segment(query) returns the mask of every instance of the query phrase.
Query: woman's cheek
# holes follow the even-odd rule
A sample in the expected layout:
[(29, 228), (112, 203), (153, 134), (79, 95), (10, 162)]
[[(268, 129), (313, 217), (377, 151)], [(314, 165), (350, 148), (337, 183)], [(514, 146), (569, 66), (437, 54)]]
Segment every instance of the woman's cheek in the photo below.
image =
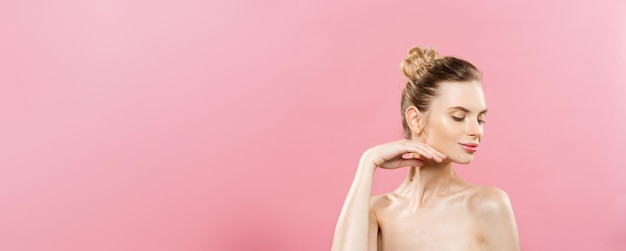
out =
[(427, 144), (439, 151), (447, 155), (453, 154), (453, 147), (455, 143), (455, 138), (450, 135), (447, 126), (449, 125), (438, 125), (432, 128), (438, 128), (438, 130), (431, 131), (430, 136), (427, 141)]

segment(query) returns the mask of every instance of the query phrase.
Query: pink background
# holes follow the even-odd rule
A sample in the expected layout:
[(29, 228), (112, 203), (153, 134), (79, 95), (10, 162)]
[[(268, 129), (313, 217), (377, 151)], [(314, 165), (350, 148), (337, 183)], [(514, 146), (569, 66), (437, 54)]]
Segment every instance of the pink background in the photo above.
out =
[[(473, 164), (456, 168), (462, 177), (479, 184), (499, 186), (508, 192), (515, 211), (523, 250), (626, 250), (626, 171), (623, 164), (626, 121), (626, 1), (473, 1), (472, 5), (463, 1), (285, 1), (139, 1), (3, 1), (0, 5), (0, 202), (0, 250), (329, 250), (334, 227), (361, 153), (370, 146), (401, 138), (399, 99), (404, 81), (398, 65), (411, 45), (435, 46), (444, 55), (455, 55), (475, 63), (483, 72), (489, 112), (484, 143)], [(384, 192), (394, 188), (405, 174), (405, 170), (376, 172), (374, 192)]]

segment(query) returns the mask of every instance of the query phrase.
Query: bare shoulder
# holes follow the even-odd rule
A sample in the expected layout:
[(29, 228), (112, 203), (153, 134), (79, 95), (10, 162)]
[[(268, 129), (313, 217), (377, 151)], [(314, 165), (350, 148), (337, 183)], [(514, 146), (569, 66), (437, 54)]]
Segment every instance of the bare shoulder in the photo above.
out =
[(370, 198), (370, 210), (375, 211), (382, 209), (388, 206), (392, 203), (393, 199), (393, 194), (391, 193), (385, 193), (383, 194), (372, 194)]
[(510, 199), (507, 193), (503, 190), (497, 187), (491, 186), (475, 186), (468, 201), (469, 205), (471, 211), (478, 216), (490, 217), (499, 216), (505, 215), (511, 213), (511, 206)]
[(479, 187), (469, 200), (469, 209), (476, 219), (476, 226), (480, 234), (484, 244), (488, 250), (510, 250), (519, 251), (519, 241), (515, 219), (509, 198), (506, 192), (499, 188), (495, 187)]

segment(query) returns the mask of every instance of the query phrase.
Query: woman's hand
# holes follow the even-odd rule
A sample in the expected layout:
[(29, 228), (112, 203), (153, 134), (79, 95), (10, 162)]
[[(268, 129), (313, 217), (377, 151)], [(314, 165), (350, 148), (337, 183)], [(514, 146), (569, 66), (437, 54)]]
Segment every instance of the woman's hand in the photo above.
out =
[[(409, 166), (422, 167), (426, 161), (432, 161), (441, 162), (447, 157), (443, 154), (429, 146), (425, 144), (405, 139), (374, 146), (365, 151), (361, 158), (357, 171), (340, 214), (335, 230), (332, 247), (332, 250), (368, 250), (369, 236), (369, 231), (377, 231), (371, 227), (377, 222), (370, 220), (370, 207), (372, 187), (374, 172), (377, 167), (388, 169), (392, 169)], [(375, 249), (376, 246), (372, 246), (369, 250)], [(376, 235), (372, 235), (374, 239)]]
[(402, 167), (413, 166), (419, 167), (423, 166), (425, 161), (428, 159), (441, 163), (447, 156), (426, 144), (404, 139), (375, 146), (365, 151), (361, 158), (361, 161), (369, 162), (380, 168), (389, 169), (394, 169)]

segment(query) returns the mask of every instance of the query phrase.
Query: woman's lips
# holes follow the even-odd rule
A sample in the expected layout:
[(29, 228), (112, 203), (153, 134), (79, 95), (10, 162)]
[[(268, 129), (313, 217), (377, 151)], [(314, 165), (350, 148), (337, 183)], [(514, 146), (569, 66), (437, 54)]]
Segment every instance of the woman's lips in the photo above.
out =
[(465, 150), (471, 153), (473, 153), (477, 151), (478, 144), (470, 143), (459, 143)]

